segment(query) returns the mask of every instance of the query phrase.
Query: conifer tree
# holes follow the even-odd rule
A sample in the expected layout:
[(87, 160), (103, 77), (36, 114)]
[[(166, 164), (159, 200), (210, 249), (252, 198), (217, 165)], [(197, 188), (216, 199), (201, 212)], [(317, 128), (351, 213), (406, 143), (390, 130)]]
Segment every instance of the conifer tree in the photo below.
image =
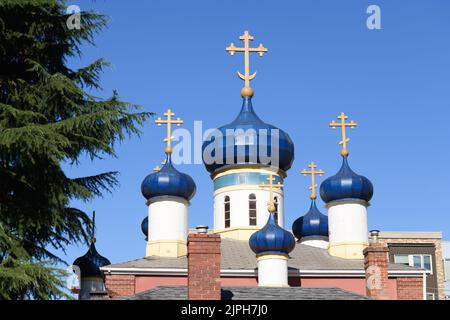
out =
[(86, 240), (91, 221), (86, 213), (70, 204), (75, 199), (87, 201), (113, 190), (118, 183), (116, 172), (103, 172), (94, 176), (71, 178), (66, 175), (61, 166), (62, 161), (76, 166), (86, 154), (92, 161), (105, 156), (115, 156), (115, 143), (139, 132), (139, 128), (150, 113), (140, 111), (138, 106), (122, 101), (115, 91), (106, 99), (95, 96), (91, 92), (101, 92), (100, 75), (107, 62), (99, 59), (78, 70), (69, 67), (68, 60), (82, 57), (81, 46), (94, 43), (94, 36), (106, 26), (107, 20), (105, 16), (91, 11), (81, 13), (81, 28), (68, 28), (67, 23), (69, 16), (66, 12), (67, 4), (62, 0), (0, 0), (0, 299), (51, 299), (63, 296), (64, 274), (54, 265), (62, 260), (52, 252), (73, 243)]

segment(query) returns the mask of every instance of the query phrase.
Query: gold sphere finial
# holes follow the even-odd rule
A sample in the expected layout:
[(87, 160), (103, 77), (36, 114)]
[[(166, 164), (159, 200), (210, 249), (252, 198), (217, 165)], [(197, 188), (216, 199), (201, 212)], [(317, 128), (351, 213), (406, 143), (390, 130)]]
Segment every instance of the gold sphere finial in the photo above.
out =
[(310, 197), (311, 200), (315, 200), (317, 198), (316, 194), (311, 194)]
[(276, 212), (276, 208), (274, 204), (275, 203), (269, 203), (268, 207), (268, 211), (271, 213), (272, 213)]
[(346, 149), (342, 149), (341, 152), (340, 152), (343, 157), (347, 157), (349, 154), (348, 150)]
[(250, 87), (246, 87), (248, 86), (244, 87), (243, 87), (241, 91), (241, 96), (244, 97), (252, 97), (253, 95), (253, 89)]
[(168, 154), (172, 153), (172, 147), (170, 146), (166, 146), (165, 151), (166, 154)]

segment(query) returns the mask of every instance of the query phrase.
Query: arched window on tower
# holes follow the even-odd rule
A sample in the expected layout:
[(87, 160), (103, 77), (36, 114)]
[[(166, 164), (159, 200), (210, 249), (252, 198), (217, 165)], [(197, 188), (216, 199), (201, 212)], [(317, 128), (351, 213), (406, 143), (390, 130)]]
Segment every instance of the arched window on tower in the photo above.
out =
[(275, 196), (274, 199), (274, 203), (275, 209), (274, 216), (275, 222), (279, 223), (278, 222), (278, 197)]
[(229, 228), (230, 226), (230, 198), (229, 196), (225, 196), (224, 204), (225, 222), (225, 228)]
[(249, 195), (249, 225), (252, 226), (256, 226), (257, 224), (256, 205), (256, 197), (253, 193)]

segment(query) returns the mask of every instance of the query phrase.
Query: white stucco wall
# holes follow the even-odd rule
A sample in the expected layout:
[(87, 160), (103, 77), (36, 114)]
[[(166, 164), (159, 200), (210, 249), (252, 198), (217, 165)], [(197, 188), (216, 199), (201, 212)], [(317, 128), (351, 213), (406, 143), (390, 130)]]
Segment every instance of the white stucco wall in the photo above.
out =
[[(214, 198), (214, 230), (220, 230), (225, 228), (225, 196), (230, 196), (230, 228), (239, 227), (246, 227), (250, 226), (249, 217), (249, 195), (253, 193), (256, 197), (257, 226), (262, 227), (266, 224), (269, 216), (267, 205), (269, 197), (269, 191), (261, 190), (248, 189), (243, 186), (238, 190), (227, 191), (216, 194)], [(284, 198), (282, 194), (274, 191), (274, 197), (278, 197), (278, 224), (282, 227), (284, 227)]]
[(166, 197), (162, 198), (156, 198), (150, 201), (148, 208), (149, 224), (148, 222), (149, 231), (148, 241), (165, 240), (179, 240), (186, 241), (188, 233), (188, 208), (189, 204), (185, 199), (177, 197)]
[(328, 205), (329, 236), (329, 244), (347, 242), (368, 242), (368, 234), (367, 211), (366, 206), (360, 203), (352, 202), (339, 202)]
[(287, 258), (274, 256), (270, 256), (269, 258), (266, 257), (258, 258), (258, 286), (288, 286), (288, 271)]

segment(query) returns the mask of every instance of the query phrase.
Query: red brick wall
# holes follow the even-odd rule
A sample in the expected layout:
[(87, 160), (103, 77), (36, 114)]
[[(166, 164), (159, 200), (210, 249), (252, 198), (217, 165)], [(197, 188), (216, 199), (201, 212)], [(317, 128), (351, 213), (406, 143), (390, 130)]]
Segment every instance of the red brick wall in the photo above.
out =
[(369, 247), (364, 250), (364, 267), (366, 275), (366, 295), (375, 299), (389, 299), (388, 288), (388, 253), (389, 251), (386, 245), (378, 243), (371, 243)]
[(399, 300), (423, 300), (423, 278), (421, 277), (416, 278), (410, 277), (398, 277), (397, 280), (397, 295)]
[(105, 275), (105, 285), (109, 295), (111, 298), (115, 298), (133, 295), (135, 292), (135, 275)]
[(220, 264), (221, 260), (220, 251), (220, 235), (216, 234), (189, 234), (188, 239), (188, 299), (193, 300), (220, 300), (221, 296), (220, 273)]

